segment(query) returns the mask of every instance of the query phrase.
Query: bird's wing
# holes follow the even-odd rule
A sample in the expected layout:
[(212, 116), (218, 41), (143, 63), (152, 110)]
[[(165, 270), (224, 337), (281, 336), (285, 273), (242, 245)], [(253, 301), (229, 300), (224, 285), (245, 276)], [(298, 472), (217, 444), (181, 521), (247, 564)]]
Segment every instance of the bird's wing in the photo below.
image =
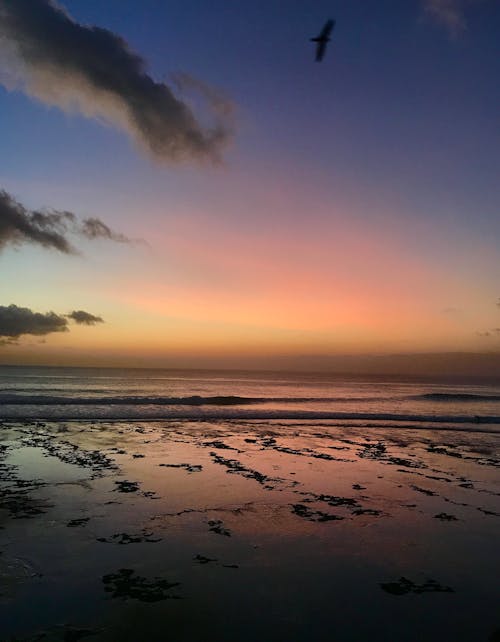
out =
[(330, 35), (335, 25), (335, 20), (334, 20), (329, 19), (325, 24), (320, 34), (319, 38), (323, 39), (324, 38), (328, 38)]
[(323, 58), (326, 50), (327, 43), (328, 42), (324, 40), (319, 42), (318, 43), (316, 50), (316, 61), (320, 62)]

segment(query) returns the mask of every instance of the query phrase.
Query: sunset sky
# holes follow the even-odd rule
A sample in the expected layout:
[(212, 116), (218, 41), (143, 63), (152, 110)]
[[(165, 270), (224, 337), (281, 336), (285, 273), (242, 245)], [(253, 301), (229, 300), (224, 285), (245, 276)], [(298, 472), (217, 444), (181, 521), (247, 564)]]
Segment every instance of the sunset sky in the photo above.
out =
[[(72, 212), (78, 221), (99, 219), (109, 230), (93, 235), (68, 219), (57, 228), (78, 251), (64, 251), (2, 224), (0, 207), (0, 364), (205, 365), (226, 358), (243, 368), (250, 357), (439, 352), (500, 352), (500, 181), (498, 107), (500, 103), (499, 6), (495, 1), (397, 0), (376, 2), (279, 0), (226, 1), (176, 0), (65, 0), (57, 7), (44, 0), (7, 0), (0, 12), (0, 187), (28, 217), (32, 211)], [(64, 321), (66, 332), (2, 333), (2, 307), (13, 305), (62, 317), (78, 309), (104, 319), (104, 323)], [(324, 60), (316, 64), (310, 40), (330, 17), (338, 20)], [(173, 110), (164, 123), (160, 112), (169, 101), (162, 82), (188, 107)], [(146, 63), (147, 83), (132, 67), (125, 44)], [(94, 25), (121, 37), (122, 41), (88, 27)]]

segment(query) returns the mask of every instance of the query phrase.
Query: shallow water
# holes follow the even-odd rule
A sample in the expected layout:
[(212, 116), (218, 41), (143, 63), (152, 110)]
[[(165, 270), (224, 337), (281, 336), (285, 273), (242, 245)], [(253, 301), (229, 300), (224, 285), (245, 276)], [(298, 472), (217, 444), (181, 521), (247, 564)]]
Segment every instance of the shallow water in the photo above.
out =
[(497, 547), (500, 514), (499, 461), (499, 434), (458, 430), (345, 427), (326, 422), (282, 421), (146, 422), (4, 422), (0, 435), (0, 542), (0, 639), (5, 640), (208, 640), (486, 640), (498, 626)]

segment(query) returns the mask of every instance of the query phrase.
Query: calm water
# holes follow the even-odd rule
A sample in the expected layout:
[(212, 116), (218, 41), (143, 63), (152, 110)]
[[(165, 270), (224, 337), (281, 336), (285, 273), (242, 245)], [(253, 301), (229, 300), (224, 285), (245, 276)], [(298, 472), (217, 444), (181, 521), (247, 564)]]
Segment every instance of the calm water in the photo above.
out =
[(252, 419), (309, 420), (378, 427), (399, 426), (418, 428), (441, 427), (493, 432), (500, 431), (500, 383), (421, 382), (383, 378), (358, 379), (324, 375), (241, 372), (111, 369), (0, 367), (0, 419), (144, 419), (218, 419), (239, 420)]

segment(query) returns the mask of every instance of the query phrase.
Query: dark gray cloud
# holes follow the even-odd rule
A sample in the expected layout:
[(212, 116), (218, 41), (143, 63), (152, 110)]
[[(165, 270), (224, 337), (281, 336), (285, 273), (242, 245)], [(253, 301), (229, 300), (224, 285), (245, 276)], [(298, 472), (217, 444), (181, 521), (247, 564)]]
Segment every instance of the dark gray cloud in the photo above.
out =
[(116, 242), (127, 243), (131, 240), (122, 234), (112, 231), (107, 225), (97, 218), (90, 218), (83, 220), (80, 226), (80, 233), (88, 239), (93, 240), (100, 238), (111, 240)]
[(222, 111), (213, 93), (208, 94), (205, 85), (192, 81), (190, 88), (200, 92), (213, 119), (212, 127), (201, 124), (188, 104), (178, 98), (167, 84), (156, 82), (146, 71), (145, 61), (130, 49), (126, 41), (116, 34), (103, 28), (83, 25), (73, 20), (61, 6), (50, 0), (2, 0), (0, 4), (0, 38), (3, 42), (0, 61), (3, 72), (2, 82), (9, 87), (20, 88), (30, 95), (50, 105), (102, 120), (125, 131), (142, 147), (157, 159), (173, 162), (189, 159), (219, 161), (221, 152), (231, 135), (231, 129), (228, 125), (228, 112)]
[(0, 338), (4, 343), (12, 341), (25, 334), (41, 336), (56, 332), (64, 332), (68, 330), (68, 322), (66, 318), (53, 312), (42, 313), (34, 312), (30, 309), (21, 307), (12, 304), (8, 306), (0, 306)]
[(71, 319), (78, 324), (89, 325), (94, 325), (98, 323), (103, 323), (104, 321), (101, 317), (93, 315), (85, 311), (81, 310), (76, 310), (65, 316)]
[(18, 245), (22, 243), (34, 243), (66, 253), (75, 253), (75, 249), (67, 239), (65, 233), (69, 224), (73, 225), (75, 219), (72, 214), (64, 212), (52, 212), (46, 213), (29, 211), (11, 197), (7, 192), (0, 190), (0, 250), (7, 245)]
[(131, 242), (126, 236), (115, 232), (97, 218), (90, 218), (79, 221), (73, 213), (64, 211), (31, 211), (27, 209), (4, 190), (0, 190), (0, 251), (7, 245), (17, 246), (26, 243), (36, 244), (68, 254), (75, 254), (79, 252), (68, 238), (69, 234), (79, 235), (91, 240), (102, 238), (122, 243)]
[(68, 318), (78, 324), (91, 325), (104, 322), (102, 318), (81, 310), (74, 311), (70, 314), (66, 315), (61, 315), (51, 311), (45, 313), (35, 312), (30, 309), (12, 304), (8, 306), (0, 306), (0, 345), (16, 343), (17, 339), (24, 335), (29, 335), (42, 336), (53, 333), (68, 331)]

